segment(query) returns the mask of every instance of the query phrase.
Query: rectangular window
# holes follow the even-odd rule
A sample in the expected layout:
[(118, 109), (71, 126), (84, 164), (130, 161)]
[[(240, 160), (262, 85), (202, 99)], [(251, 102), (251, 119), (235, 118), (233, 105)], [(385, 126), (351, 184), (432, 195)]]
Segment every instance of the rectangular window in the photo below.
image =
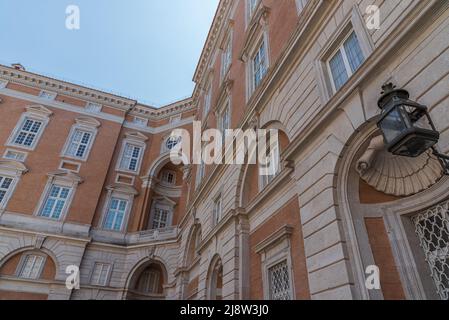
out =
[(57, 220), (60, 218), (69, 198), (71, 192), (71, 188), (57, 185), (52, 185), (48, 196), (45, 201), (43, 208), (40, 213), (39, 216), (53, 219)]
[(27, 279), (37, 279), (39, 278), (43, 268), (45, 259), (43, 256), (37, 255), (27, 255), (24, 259), (18, 275), (20, 278)]
[(222, 57), (222, 77), (224, 77), (228, 71), (230, 67), (232, 60), (232, 46), (231, 37), (229, 37), (223, 50)]
[(13, 180), (13, 179), (8, 177), (0, 176), (0, 205), (1, 205), (6, 201), (6, 197), (12, 186)]
[(212, 93), (212, 85), (209, 85), (208, 90), (207, 88), (206, 94), (204, 100), (204, 117), (209, 113), (211, 105)]
[(270, 296), (270, 300), (291, 300), (292, 298), (290, 283), (290, 276), (287, 261), (284, 261), (268, 269), (269, 284)]
[(100, 263), (95, 263), (95, 264), (91, 279), (91, 284), (93, 285), (102, 286), (106, 286), (110, 271), (112, 265), (108, 264)]
[(139, 292), (148, 293), (157, 293), (158, 291), (160, 279), (159, 274), (159, 272), (151, 270), (145, 270), (141, 276), (140, 280), (138, 284), (138, 290)]
[(104, 229), (114, 231), (121, 231), (122, 229), (125, 216), (128, 204), (128, 201), (126, 200), (115, 198), (111, 198), (110, 203), (104, 224)]
[(32, 147), (36, 141), (44, 122), (28, 118), (25, 118), (22, 124), (13, 141), (14, 144), (27, 147)]
[(222, 140), (223, 146), (225, 142), (226, 132), (227, 129), (230, 129), (230, 109), (229, 102), (224, 109), (221, 115), (220, 122), (220, 128), (222, 136)]
[(101, 112), (102, 106), (102, 105), (95, 103), (90, 102), (88, 103), (87, 103), (85, 108), (86, 110), (87, 111), (93, 113), (97, 113)]
[(222, 215), (222, 199), (220, 195), (219, 198), (218, 196), (214, 202), (213, 213), (214, 222), (214, 225), (216, 225), (221, 221)]
[(129, 143), (126, 143), (120, 164), (120, 169), (126, 170), (129, 171), (137, 172), (140, 162), (142, 151), (142, 147), (136, 146)]
[(163, 183), (170, 185), (174, 185), (176, 182), (176, 174), (174, 172), (170, 171), (164, 171), (162, 174), (162, 179), (161, 179)]
[(334, 90), (338, 91), (358, 69), (364, 61), (365, 59), (355, 32), (352, 32), (339, 48), (335, 54), (331, 58), (328, 62), (330, 73)]
[(165, 209), (159, 208), (156, 205), (154, 212), (152, 227), (152, 229), (159, 229), (166, 228), (168, 224), (169, 214), (170, 216), (170, 211)]
[(175, 116), (170, 117), (170, 123), (175, 124), (181, 122), (182, 118), (182, 115), (180, 114)]
[(72, 134), (69, 145), (67, 149), (66, 155), (69, 156), (78, 158), (83, 159), (85, 158), (91, 142), (93, 134), (90, 132), (78, 129), (75, 129)]
[(261, 45), (260, 46), (252, 60), (253, 77), (254, 89), (256, 89), (261, 83), (267, 71), (267, 56), (266, 52), (265, 41), (262, 41)]
[(26, 158), (27, 154), (28, 153), (21, 152), (14, 150), (7, 150), (4, 156), (5, 159), (13, 160), (21, 162), (24, 162)]
[(148, 119), (138, 117), (134, 117), (133, 122), (136, 125), (140, 127), (146, 127), (148, 123)]

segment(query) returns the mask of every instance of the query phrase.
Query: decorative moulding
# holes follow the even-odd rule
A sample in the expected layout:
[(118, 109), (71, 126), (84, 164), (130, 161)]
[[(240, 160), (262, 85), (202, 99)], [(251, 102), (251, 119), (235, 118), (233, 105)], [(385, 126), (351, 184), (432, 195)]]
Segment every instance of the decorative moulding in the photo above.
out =
[(80, 184), (84, 182), (84, 179), (77, 174), (73, 172), (69, 171), (57, 170), (59, 171), (55, 171), (48, 174), (48, 176), (53, 178), (53, 179), (57, 178), (63, 180), (73, 183)]
[(443, 175), (441, 166), (437, 158), (429, 151), (416, 158), (412, 158), (393, 155), (386, 150), (382, 136), (377, 136), (372, 139), (366, 151), (356, 163), (356, 170), (359, 174), (362, 180), (377, 190), (386, 194), (402, 197), (414, 195), (429, 188), (439, 181)]
[(26, 109), (27, 113), (36, 115), (38, 116), (47, 118), (53, 115), (53, 112), (47, 108), (41, 105), (34, 105), (26, 107)]
[(28, 172), (28, 168), (21, 162), (10, 160), (0, 160), (0, 169), (2, 169), (8, 171), (13, 171), (21, 175), (26, 173)]
[(269, 8), (265, 6), (259, 6), (252, 19), (249, 26), (245, 36), (244, 45), (241, 53), (240, 54), (240, 58), (243, 62), (247, 62), (250, 49), (254, 44), (255, 41), (257, 41), (259, 36), (262, 31), (262, 27), (266, 22), (270, 12)]
[(290, 237), (290, 236), (293, 232), (294, 228), (290, 225), (284, 225), (279, 229), (262, 241), (256, 245), (255, 250), (255, 252), (259, 254), (267, 250), (284, 239)]
[(101, 126), (101, 123), (97, 120), (91, 117), (80, 117), (76, 119), (75, 118), (76, 123), (80, 125), (91, 127), (98, 128)]
[(144, 142), (148, 140), (148, 137), (145, 135), (139, 132), (129, 132), (125, 134), (125, 137), (128, 139), (135, 140), (139, 141)]
[(125, 185), (116, 183), (106, 187), (106, 190), (129, 195), (137, 196), (139, 193), (136, 189), (130, 186)]

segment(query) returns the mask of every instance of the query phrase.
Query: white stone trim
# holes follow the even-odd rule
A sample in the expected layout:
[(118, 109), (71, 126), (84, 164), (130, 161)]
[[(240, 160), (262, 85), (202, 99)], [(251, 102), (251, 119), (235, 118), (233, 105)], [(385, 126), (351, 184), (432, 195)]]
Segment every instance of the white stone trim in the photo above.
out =
[[(9, 148), (7, 148), (4, 153), (3, 158), (7, 160), (14, 161), (25, 162), (28, 156), (28, 152), (21, 151)], [(8, 153), (11, 153), (9, 152), (16, 153), (23, 155), (23, 160), (12, 159), (7, 157)]]
[[(329, 61), (337, 52), (345, 41), (351, 34), (354, 31), (357, 37), (361, 49), (364, 56), (364, 61), (366, 61), (374, 50), (374, 44), (367, 30), (359, 9), (358, 5), (354, 5), (353, 9), (348, 17), (346, 18), (329, 38), (326, 42), (326, 44), (319, 53), (315, 62), (316, 76), (318, 86), (323, 105), (327, 103), (330, 99), (333, 96), (337, 93), (329, 66)], [(353, 74), (350, 74), (348, 80), (353, 76)]]
[(122, 124), (125, 118), (118, 116), (114, 115), (103, 112), (95, 113), (95, 114), (86, 110), (85, 108), (72, 105), (62, 102), (54, 100), (53, 101), (41, 98), (37, 96), (29, 94), (6, 88), (2, 89), (0, 87), (0, 94), (10, 97), (27, 101), (37, 104), (43, 104), (50, 107), (62, 110), (89, 116), (95, 115), (97, 118), (117, 123)]
[[(98, 129), (102, 124), (93, 118), (80, 117), (75, 120), (76, 123), (73, 125), (70, 131), (62, 150), (60, 156), (66, 158), (72, 159), (84, 162), (88, 160), (91, 150), (95, 142), (96, 137), (98, 132)], [(72, 140), (72, 138), (77, 129), (86, 132), (91, 133), (90, 141), (84, 153), (83, 157), (77, 157), (72, 155), (68, 155), (67, 152)]]
[[(48, 109), (41, 105), (34, 105), (26, 108), (26, 112), (23, 113), (16, 124), (7, 141), (7, 146), (23, 149), (31, 151), (35, 150), (48, 124), (53, 113)], [(27, 146), (15, 144), (14, 141), (16, 138), (23, 125), (27, 119), (29, 119), (42, 122), (42, 125), (36, 135), (31, 146)]]
[[(104, 232), (112, 234), (125, 234), (127, 229), (129, 220), (133, 205), (134, 199), (138, 194), (137, 190), (132, 187), (121, 185), (112, 185), (107, 187), (107, 196), (105, 201), (103, 205), (102, 213), (102, 217), (100, 220), (99, 230), (100, 229)], [(108, 230), (104, 229), (104, 226), (112, 198), (116, 198), (127, 201), (127, 206), (120, 230), (117, 231), (113, 230)]]
[[(48, 179), (37, 205), (35, 208), (33, 215), (38, 218), (41, 219), (53, 221), (65, 221), (67, 215), (75, 194), (77, 189), (78, 185), (82, 183), (83, 179), (79, 176), (74, 173), (65, 171), (57, 171), (48, 174)], [(60, 216), (57, 220), (50, 217), (39, 216), (44, 207), (46, 201), (50, 193), (51, 189), (53, 185), (57, 185), (69, 188), (71, 189), (68, 197), (63, 208)]]
[[(133, 133), (128, 133), (125, 135), (125, 139), (123, 139), (121, 148), (115, 169), (117, 172), (121, 172), (135, 175), (139, 175), (140, 172), (147, 145), (146, 144), (148, 137), (138, 132)], [(135, 171), (124, 168), (121, 168), (121, 163), (124, 155), (125, 149), (127, 144), (141, 148), (141, 150), (138, 161)]]
[(286, 225), (278, 230), (266, 239), (257, 245), (255, 250), (260, 255), (262, 264), (262, 276), (264, 299), (269, 300), (271, 296), (270, 292), (269, 269), (284, 261), (286, 261), (288, 267), (290, 287), (290, 295), (292, 300), (295, 300), (295, 291), (293, 273), (294, 275), (291, 253), (291, 244), (290, 237), (293, 228)]
[(14, 193), (18, 183), (22, 175), (28, 172), (28, 170), (23, 163), (17, 161), (9, 160), (0, 160), (0, 175), (4, 177), (12, 179), (12, 182), (8, 189), (7, 193), (5, 194), (4, 198), (0, 203), (0, 216), (4, 211), (10, 199)]

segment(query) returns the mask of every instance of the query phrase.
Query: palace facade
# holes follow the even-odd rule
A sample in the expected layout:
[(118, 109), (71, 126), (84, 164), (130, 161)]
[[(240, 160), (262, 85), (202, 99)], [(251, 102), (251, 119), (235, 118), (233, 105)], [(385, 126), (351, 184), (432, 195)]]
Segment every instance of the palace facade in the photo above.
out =
[[(382, 114), (377, 104), (384, 84), (391, 83), (408, 91), (412, 100), (426, 106), (440, 134), (437, 151), (449, 154), (449, 0), (221, 0), (193, 78), (196, 84), (192, 97), (158, 109), (137, 101), (28, 72), (21, 65), (0, 66), (0, 299), (421, 299), (449, 299), (449, 180), (437, 158), (429, 151), (415, 158), (394, 155), (386, 150), (377, 122)], [(192, 132), (194, 119), (202, 122), (203, 128), (279, 129), (280, 166), (274, 176), (259, 175), (259, 165), (174, 165), (168, 154), (181, 140), (170, 133), (178, 127)], [(79, 267), (80, 288), (67, 288), (67, 267)], [(379, 28), (366, 25), (372, 4), (380, 9)], [(371, 288), (365, 281), (379, 268), (380, 288)]]

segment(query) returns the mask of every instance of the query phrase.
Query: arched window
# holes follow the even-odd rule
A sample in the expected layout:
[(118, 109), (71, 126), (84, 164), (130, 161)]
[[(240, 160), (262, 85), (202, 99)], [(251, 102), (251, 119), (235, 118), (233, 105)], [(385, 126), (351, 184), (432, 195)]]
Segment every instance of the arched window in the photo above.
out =
[(208, 289), (209, 300), (222, 300), (223, 274), (223, 268), (221, 258), (217, 256), (212, 261), (211, 266), (209, 272), (209, 276), (208, 280), (209, 284), (209, 291)]
[(151, 264), (141, 273), (136, 284), (135, 290), (140, 293), (147, 294), (163, 294), (163, 277), (161, 268), (156, 264)]

